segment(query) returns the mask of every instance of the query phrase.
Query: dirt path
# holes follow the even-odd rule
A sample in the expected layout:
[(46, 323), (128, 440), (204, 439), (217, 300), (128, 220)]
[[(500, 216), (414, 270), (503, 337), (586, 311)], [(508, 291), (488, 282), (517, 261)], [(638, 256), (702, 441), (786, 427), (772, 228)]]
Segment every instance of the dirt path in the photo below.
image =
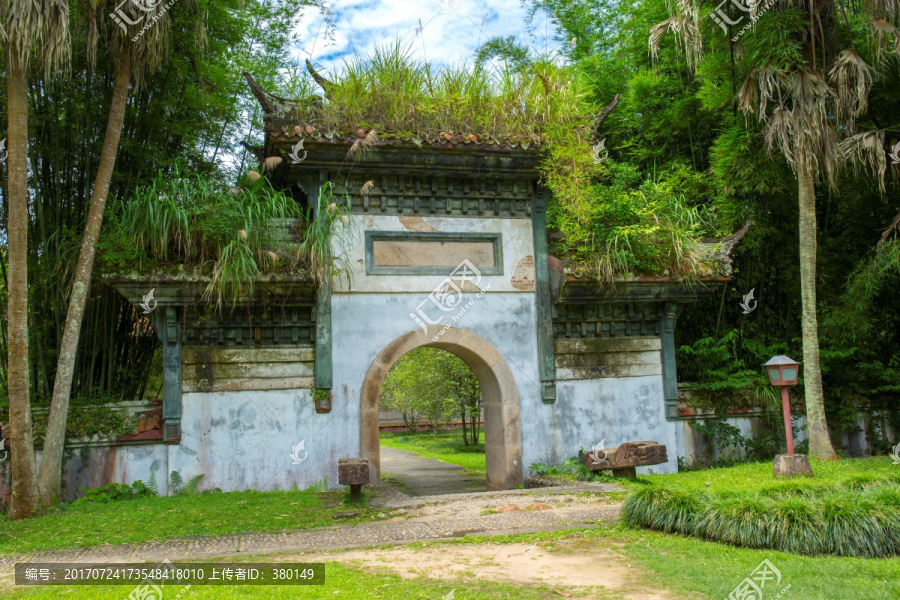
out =
[(597, 599), (620, 598), (630, 600), (672, 600), (672, 596), (667, 592), (649, 588), (641, 583), (641, 570), (633, 565), (615, 548), (601, 547), (575, 533), (557, 541), (535, 544), (439, 544), (424, 548), (406, 547), (344, 551), (325, 553), (307, 553), (281, 558), (292, 561), (348, 563), (370, 571), (396, 573), (405, 578), (424, 577), (445, 580), (459, 585), (458, 594), (464, 590), (467, 583), (477, 578), (523, 586), (547, 586), (562, 598)]

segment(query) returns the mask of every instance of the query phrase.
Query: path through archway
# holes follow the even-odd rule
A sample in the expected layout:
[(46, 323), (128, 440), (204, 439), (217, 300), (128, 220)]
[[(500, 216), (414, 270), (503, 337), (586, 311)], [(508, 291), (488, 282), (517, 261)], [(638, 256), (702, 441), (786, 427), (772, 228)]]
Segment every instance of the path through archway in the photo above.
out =
[(489, 489), (513, 489), (522, 484), (523, 474), (518, 391), (510, 368), (497, 349), (486, 340), (467, 330), (434, 326), (425, 331), (415, 330), (401, 336), (386, 346), (373, 361), (366, 374), (361, 393), (361, 456), (369, 460), (371, 481), (378, 481), (380, 477), (379, 410), (378, 402), (383, 382), (394, 363), (411, 350), (425, 346), (441, 349), (456, 355), (466, 363), (478, 379), (482, 394), (484, 411), (484, 426), (487, 484)]

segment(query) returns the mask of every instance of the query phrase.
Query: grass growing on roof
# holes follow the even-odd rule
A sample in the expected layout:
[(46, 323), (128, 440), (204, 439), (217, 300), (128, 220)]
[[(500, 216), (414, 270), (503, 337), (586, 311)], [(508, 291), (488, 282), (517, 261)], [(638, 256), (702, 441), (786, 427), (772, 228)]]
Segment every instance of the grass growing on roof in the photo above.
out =
[[(331, 280), (333, 276), (346, 276), (349, 285), (353, 285), (350, 276), (352, 272), (347, 261), (354, 231), (349, 217), (350, 213), (349, 200), (340, 201), (334, 198), (332, 183), (327, 181), (321, 188), (317, 209), (313, 215), (313, 206), (309, 207), (306, 216), (307, 225), (298, 253), (304, 257), (306, 262), (319, 281)], [(335, 253), (335, 244), (338, 248)]]
[[(494, 68), (463, 65), (436, 69), (428, 62), (417, 60), (397, 42), (393, 45), (377, 46), (369, 57), (359, 57), (345, 63), (341, 72), (328, 76), (333, 79), (323, 106), (310, 105), (309, 112), (300, 118), (328, 130), (353, 133), (359, 128), (405, 136), (436, 135), (440, 133), (475, 134), (480, 140), (541, 141), (548, 124), (580, 121), (591, 113), (586, 102), (588, 89), (582, 79), (569, 77), (568, 71), (548, 60), (542, 60), (531, 64), (528, 71), (505, 65)], [(305, 92), (312, 92), (311, 85), (304, 85)]]
[(341, 72), (333, 74), (324, 103), (311, 103), (299, 119), (327, 131), (354, 132), (359, 128), (369, 131), (366, 140), (356, 142), (352, 154), (360, 143), (371, 150), (373, 135), (392, 135), (420, 143), (423, 137), (448, 133), (465, 137), (473, 135), (475, 141), (528, 142), (539, 146), (543, 156), (541, 168), (544, 182), (555, 194), (548, 214), (550, 226), (563, 234), (556, 250), (604, 282), (636, 273), (692, 277), (704, 266), (696, 244), (701, 237), (719, 235), (711, 200), (716, 195), (705, 177), (684, 168), (646, 179), (634, 168), (591, 150), (597, 143), (595, 120), (602, 108), (592, 103), (589, 79), (575, 67), (560, 65), (549, 57), (531, 59), (514, 64), (460, 66), (435, 69), (428, 63), (415, 59), (398, 44), (376, 48), (370, 57), (347, 62)]

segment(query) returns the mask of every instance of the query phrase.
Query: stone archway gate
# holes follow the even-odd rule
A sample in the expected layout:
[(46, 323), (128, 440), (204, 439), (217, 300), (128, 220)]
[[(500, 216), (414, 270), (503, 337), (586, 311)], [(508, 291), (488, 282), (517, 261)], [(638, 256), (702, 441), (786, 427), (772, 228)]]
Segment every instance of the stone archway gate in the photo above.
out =
[[(366, 455), (377, 466), (377, 396), (386, 371), (405, 351), (424, 345), (446, 349), (467, 361), (484, 388), (489, 484), (496, 488), (516, 487), (534, 463), (557, 464), (604, 439), (606, 446), (651, 438), (674, 449), (678, 415), (673, 329), (680, 306), (730, 278), (729, 252), (739, 236), (710, 245), (710, 259), (701, 280), (690, 287), (669, 278), (635, 278), (608, 289), (572, 275), (549, 253), (546, 214), (551, 195), (539, 182), (537, 149), (508, 140), (477, 141), (452, 135), (381, 136), (376, 146), (350, 159), (347, 152), (359, 138), (317, 129), (300, 121), (284, 101), (253, 88), (266, 112), (264, 145), (254, 149), (270, 180), (302, 204), (314, 206), (326, 182), (335, 190), (335, 202), (349, 202), (352, 233), (345, 241), (347, 276), (319, 286), (309, 280), (260, 281), (254, 294), (223, 313), (200, 301), (201, 282), (169, 279), (146, 274), (109, 281), (137, 305), (152, 287), (161, 307), (153, 314), (164, 349), (164, 442), (129, 458), (129, 479), (166, 478), (166, 472), (178, 470), (184, 479), (203, 472), (203, 486), (227, 489), (304, 487), (323, 482), (336, 486), (338, 458)], [(656, 471), (677, 470), (675, 451)], [(306, 158), (297, 163), (295, 149), (302, 140)]]

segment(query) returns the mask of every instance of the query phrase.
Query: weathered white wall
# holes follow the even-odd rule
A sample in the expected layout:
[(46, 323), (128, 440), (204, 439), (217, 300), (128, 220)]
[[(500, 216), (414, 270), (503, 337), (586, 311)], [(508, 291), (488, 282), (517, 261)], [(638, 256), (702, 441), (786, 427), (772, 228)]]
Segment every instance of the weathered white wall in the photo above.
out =
[[(690, 465), (696, 460), (704, 455), (702, 436), (689, 424), (693, 421), (702, 421), (703, 417), (679, 420), (671, 422), (675, 429), (676, 449), (678, 457), (682, 457), (686, 463)], [(727, 424), (739, 429), (742, 436), (752, 438), (754, 429), (759, 427), (757, 415), (728, 417), (724, 420)], [(808, 433), (806, 429), (806, 417), (795, 413), (793, 417), (794, 425), (801, 428), (794, 440), (796, 445), (808, 438)], [(744, 457), (744, 452), (740, 449), (729, 448), (724, 454), (740, 459)], [(714, 450), (713, 459), (717, 459), (723, 457), (723, 452), (719, 450)], [(674, 457), (671, 451), (669, 457)]]
[[(330, 413), (316, 414), (309, 389), (204, 393), (187, 393), (183, 395), (182, 439), (180, 444), (169, 446), (169, 471), (178, 471), (185, 481), (198, 474), (204, 474), (200, 489), (219, 487), (224, 491), (251, 489), (261, 490), (288, 489), (295, 485), (302, 489), (327, 479), (331, 487), (337, 487), (337, 460), (341, 457), (355, 455), (347, 452), (355, 427), (341, 416), (340, 406)], [(299, 451), (300, 464), (293, 464), (292, 448), (305, 439), (304, 450)]]
[[(391, 342), (418, 327), (409, 315), (428, 293), (409, 294), (342, 294), (333, 296), (332, 313), (333, 343), (333, 381), (334, 411), (341, 411), (341, 418), (353, 423), (356, 428), (351, 434), (354, 454), (359, 451), (359, 427), (360, 393), (366, 373), (378, 354)], [(513, 372), (522, 412), (543, 406), (540, 397), (540, 383), (537, 373), (537, 347), (533, 294), (488, 293), (483, 295), (453, 326), (460, 329), (468, 330), (485, 339), (499, 351)], [(522, 421), (523, 446), (530, 435)], [(464, 294), (464, 303), (479, 295)]]
[(677, 472), (674, 425), (665, 420), (662, 376), (651, 376), (610, 378), (563, 381), (557, 382), (557, 402), (546, 415), (542, 424), (544, 435), (551, 441), (542, 448), (547, 458), (531, 460), (549, 464), (558, 464), (567, 458), (577, 455), (581, 446), (590, 451), (593, 445), (604, 441), (603, 447), (615, 447), (624, 442), (652, 440), (667, 446), (668, 463), (648, 467), (639, 467), (638, 472)]
[[(524, 473), (532, 463), (557, 464), (578, 453), (579, 447), (589, 448), (605, 437), (607, 447), (627, 441), (655, 440), (674, 449), (675, 442), (673, 425), (665, 421), (661, 376), (614, 378), (558, 382), (557, 387), (557, 403), (551, 404), (542, 403), (539, 384), (533, 295), (487, 293), (453, 326), (469, 330), (486, 339), (500, 351), (514, 374), (519, 396)], [(421, 300), (419, 294), (348, 294), (334, 297), (333, 308), (335, 410), (340, 405), (349, 419), (358, 422), (359, 394), (368, 367), (382, 349), (395, 339), (415, 328), (407, 312)], [(652, 468), (656, 472), (673, 472), (677, 466), (674, 452), (670, 452), (670, 462)], [(358, 437), (353, 441), (358, 448)]]
[[(534, 271), (533, 260), (533, 235), (531, 219), (501, 219), (442, 217), (427, 217), (407, 215), (355, 215), (350, 216), (353, 228), (348, 255), (348, 264), (352, 271), (352, 285), (348, 286), (345, 277), (335, 284), (335, 293), (389, 293), (418, 292), (431, 293), (445, 277), (437, 275), (366, 275), (365, 258), (365, 232), (482, 233), (499, 233), (502, 239), (503, 275), (484, 276), (480, 288), (484, 290), (488, 284), (491, 292), (533, 292)], [(520, 265), (526, 257), (531, 258), (531, 262)], [(532, 282), (527, 287), (522, 284), (523, 280)], [(415, 310), (416, 302), (410, 310)]]

